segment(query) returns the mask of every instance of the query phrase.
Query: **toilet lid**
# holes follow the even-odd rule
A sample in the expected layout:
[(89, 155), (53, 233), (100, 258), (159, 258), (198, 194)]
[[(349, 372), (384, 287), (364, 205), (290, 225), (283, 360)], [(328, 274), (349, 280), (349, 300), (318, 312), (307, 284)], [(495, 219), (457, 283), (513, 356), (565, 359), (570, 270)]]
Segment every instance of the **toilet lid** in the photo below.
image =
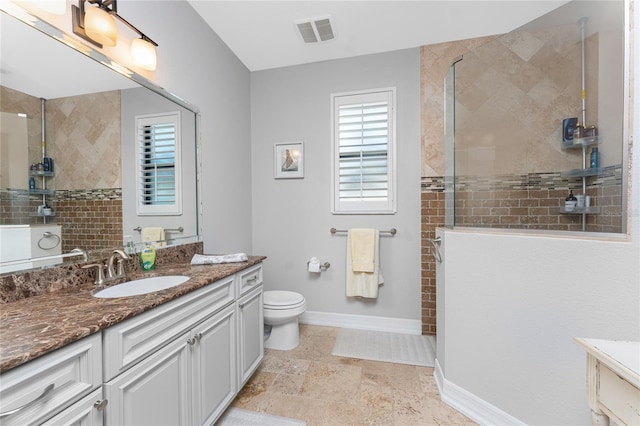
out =
[(273, 308), (288, 306), (297, 305), (305, 301), (304, 297), (300, 294), (295, 292), (289, 291), (279, 291), (268, 291), (264, 292), (264, 306), (275, 307)]

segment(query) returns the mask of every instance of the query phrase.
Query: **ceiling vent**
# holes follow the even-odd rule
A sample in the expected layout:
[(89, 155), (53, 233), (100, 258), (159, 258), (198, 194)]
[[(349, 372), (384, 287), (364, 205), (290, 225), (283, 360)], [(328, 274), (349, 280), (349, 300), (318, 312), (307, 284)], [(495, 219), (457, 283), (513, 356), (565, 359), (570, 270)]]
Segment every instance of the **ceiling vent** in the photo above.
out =
[(314, 43), (320, 41), (326, 41), (334, 38), (334, 34), (329, 15), (320, 17), (295, 21), (295, 23), (305, 43)]

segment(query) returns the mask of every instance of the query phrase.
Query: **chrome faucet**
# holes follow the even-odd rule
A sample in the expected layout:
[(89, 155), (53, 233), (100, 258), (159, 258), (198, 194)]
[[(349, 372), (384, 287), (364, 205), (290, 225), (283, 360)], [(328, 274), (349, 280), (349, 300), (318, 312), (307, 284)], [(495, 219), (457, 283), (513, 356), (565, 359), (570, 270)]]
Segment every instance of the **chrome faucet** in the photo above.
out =
[[(110, 257), (108, 261), (107, 272), (107, 280), (113, 279), (120, 278), (125, 276), (124, 264), (124, 260), (129, 259), (131, 257), (121, 250), (116, 249)], [(114, 262), (117, 257), (121, 257), (117, 261), (117, 273), (114, 267)]]
[[(100, 263), (91, 264), (82, 266), (83, 269), (94, 267), (96, 267), (97, 271), (94, 283), (96, 285), (101, 285), (105, 283), (116, 279), (125, 277), (124, 260), (131, 258), (121, 250), (114, 250), (107, 263), (107, 266)], [(117, 257), (117, 273), (114, 266)], [(105, 274), (105, 268), (106, 270), (106, 277)]]

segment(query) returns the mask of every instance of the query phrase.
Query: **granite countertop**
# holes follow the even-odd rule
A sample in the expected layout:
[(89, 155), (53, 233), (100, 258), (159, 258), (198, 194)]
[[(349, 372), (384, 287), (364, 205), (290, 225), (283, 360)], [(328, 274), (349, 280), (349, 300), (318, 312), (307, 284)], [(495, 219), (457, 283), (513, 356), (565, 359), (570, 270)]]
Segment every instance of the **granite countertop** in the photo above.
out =
[(248, 262), (192, 266), (188, 263), (163, 266), (159, 266), (153, 271), (128, 274), (128, 280), (163, 275), (183, 275), (191, 277), (186, 283), (164, 290), (148, 294), (118, 298), (97, 298), (92, 296), (92, 292), (98, 288), (91, 283), (84, 284), (71, 288), (62, 289), (0, 305), (0, 372), (4, 372), (45, 354), (81, 339), (141, 313), (226, 277), (263, 261), (267, 257), (261, 256), (249, 256)]

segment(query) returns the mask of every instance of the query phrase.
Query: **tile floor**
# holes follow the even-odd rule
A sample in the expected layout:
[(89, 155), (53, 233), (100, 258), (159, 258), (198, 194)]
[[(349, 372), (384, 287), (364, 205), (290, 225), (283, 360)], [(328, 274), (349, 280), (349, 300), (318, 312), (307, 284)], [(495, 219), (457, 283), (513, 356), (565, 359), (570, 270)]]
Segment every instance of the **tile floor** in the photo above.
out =
[(476, 424), (441, 401), (433, 376), (433, 368), (338, 357), (331, 355), (338, 329), (330, 327), (300, 325), (300, 346), (290, 351), (265, 350), (265, 357), (260, 367), (233, 402), (232, 406), (279, 416), (305, 420), (308, 426), (325, 425), (472, 425)]

